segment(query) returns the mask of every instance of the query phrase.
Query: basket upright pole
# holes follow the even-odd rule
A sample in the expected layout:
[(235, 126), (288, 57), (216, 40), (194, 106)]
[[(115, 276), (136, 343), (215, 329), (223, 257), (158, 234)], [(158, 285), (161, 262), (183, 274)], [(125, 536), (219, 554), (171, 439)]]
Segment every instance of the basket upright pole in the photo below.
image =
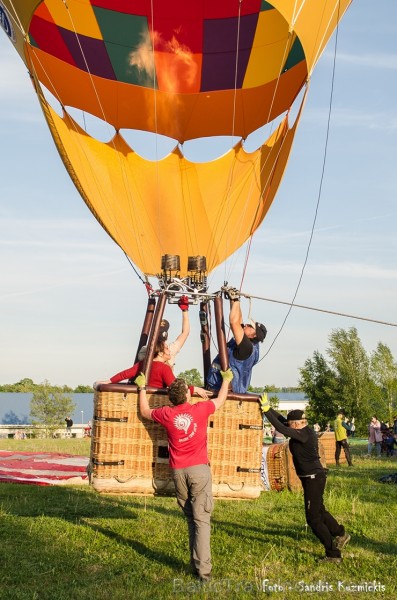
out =
[(200, 336), (202, 345), (203, 362), (204, 378), (204, 382), (206, 382), (209, 371), (211, 364), (210, 339), (208, 321), (208, 302), (201, 302), (199, 315), (201, 328)]
[(154, 314), (153, 319), (152, 325), (148, 341), (146, 354), (143, 365), (143, 371), (146, 377), (147, 382), (148, 381), (152, 364), (155, 348), (157, 342), (160, 329), (160, 325), (162, 317), (164, 312), (167, 296), (165, 292), (162, 292), (159, 297)]
[(229, 367), (229, 364), (227, 348), (225, 332), (224, 320), (223, 311), (223, 302), (221, 296), (216, 296), (214, 300), (215, 318), (219, 355), (220, 364), (222, 371), (226, 371)]
[(153, 319), (155, 307), (156, 307), (156, 301), (154, 297), (149, 297), (146, 312), (144, 321), (139, 342), (135, 358), (134, 364), (138, 362), (138, 358), (139, 352), (143, 346), (145, 346), (147, 343)]

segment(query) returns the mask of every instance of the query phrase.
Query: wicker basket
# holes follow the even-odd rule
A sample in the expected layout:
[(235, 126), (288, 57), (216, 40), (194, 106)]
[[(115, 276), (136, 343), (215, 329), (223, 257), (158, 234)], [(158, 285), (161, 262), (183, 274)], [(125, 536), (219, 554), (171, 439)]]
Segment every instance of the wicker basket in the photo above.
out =
[[(268, 445), (263, 454), (262, 479), (266, 481), (266, 489), (281, 491), (285, 489), (292, 491), (302, 491), (301, 481), (296, 473), (293, 462), (292, 455), (289, 449), (289, 441), (279, 444)], [(320, 441), (319, 443), (319, 454), (322, 465), (326, 468), (325, 450)]]
[[(327, 464), (336, 464), (335, 457), (336, 441), (334, 432), (324, 432), (319, 434), (319, 440), (324, 448), (325, 453), (325, 457)], [(340, 455), (339, 462), (342, 463), (346, 463), (346, 457), (342, 448)]]
[[(175, 492), (169, 467), (167, 434), (164, 428), (155, 422), (143, 419), (139, 415), (136, 386), (120, 385), (102, 385), (94, 398), (94, 414), (91, 444), (90, 481), (97, 491), (109, 493), (154, 494), (169, 494)], [(217, 497), (246, 498), (257, 498), (263, 489), (260, 476), (261, 451), (263, 434), (262, 419), (256, 396), (240, 395), (231, 395), (222, 408), (209, 417), (208, 446), (213, 482), (213, 494)], [(168, 396), (164, 390), (148, 389), (149, 406), (153, 408), (168, 404)]]

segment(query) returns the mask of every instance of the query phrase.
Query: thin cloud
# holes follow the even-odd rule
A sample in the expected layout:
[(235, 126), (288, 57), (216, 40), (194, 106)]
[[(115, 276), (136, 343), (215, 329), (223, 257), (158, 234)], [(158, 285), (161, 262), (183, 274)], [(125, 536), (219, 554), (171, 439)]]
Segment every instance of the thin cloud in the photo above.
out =
[[(397, 128), (397, 117), (391, 116), (389, 111), (367, 112), (361, 111), (357, 108), (351, 109), (333, 107), (331, 115), (331, 127), (338, 127), (365, 130), (383, 131), (389, 133), (394, 133)], [(323, 125), (328, 113), (328, 108), (320, 109), (312, 109), (308, 110), (305, 116), (306, 123), (319, 124)]]
[[(374, 53), (368, 54), (357, 54), (337, 53), (337, 58), (336, 56), (337, 63), (344, 63), (361, 67), (367, 68), (391, 70), (397, 70), (397, 54)], [(333, 55), (327, 52), (327, 57), (333, 59)]]

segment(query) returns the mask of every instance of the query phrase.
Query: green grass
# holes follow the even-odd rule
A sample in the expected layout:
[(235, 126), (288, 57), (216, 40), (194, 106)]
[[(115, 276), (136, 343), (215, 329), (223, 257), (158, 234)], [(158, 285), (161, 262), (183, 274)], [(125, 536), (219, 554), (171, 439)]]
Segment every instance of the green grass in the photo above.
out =
[[(216, 500), (212, 523), (213, 582), (207, 588), (199, 585), (189, 573), (186, 523), (173, 498), (100, 495), (89, 487), (41, 487), (13, 484), (0, 484), (0, 600), (119, 600), (185, 598), (255, 598), (294, 599), (303, 595), (332, 598), (330, 591), (317, 592), (315, 586), (332, 587), (338, 598), (396, 598), (397, 536), (396, 485), (381, 484), (377, 480), (381, 475), (397, 471), (397, 459), (364, 459), (365, 444), (355, 443), (353, 447), (355, 467), (330, 468), (325, 498), (326, 506), (346, 527), (352, 538), (344, 553), (342, 565), (318, 565), (316, 561), (323, 554), (321, 545), (306, 526), (301, 493), (263, 492), (258, 500), (250, 501)], [(89, 455), (89, 440), (0, 440), (0, 449), (52, 451)], [(346, 590), (346, 586), (371, 584), (374, 580), (386, 588), (383, 592), (361, 592)], [(266, 593), (260, 588), (265, 579), (269, 580)]]

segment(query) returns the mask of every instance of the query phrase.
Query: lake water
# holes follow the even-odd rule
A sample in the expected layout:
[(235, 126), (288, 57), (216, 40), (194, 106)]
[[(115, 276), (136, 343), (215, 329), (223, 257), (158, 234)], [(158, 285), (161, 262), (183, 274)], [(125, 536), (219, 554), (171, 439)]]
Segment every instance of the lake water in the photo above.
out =
[[(30, 411), (30, 402), (32, 397), (32, 393), (0, 393), (0, 424), (26, 424), (31, 422)], [(86, 423), (93, 418), (93, 393), (81, 394), (71, 394), (73, 401), (76, 406), (75, 411), (70, 415), (76, 425), (82, 423)]]

